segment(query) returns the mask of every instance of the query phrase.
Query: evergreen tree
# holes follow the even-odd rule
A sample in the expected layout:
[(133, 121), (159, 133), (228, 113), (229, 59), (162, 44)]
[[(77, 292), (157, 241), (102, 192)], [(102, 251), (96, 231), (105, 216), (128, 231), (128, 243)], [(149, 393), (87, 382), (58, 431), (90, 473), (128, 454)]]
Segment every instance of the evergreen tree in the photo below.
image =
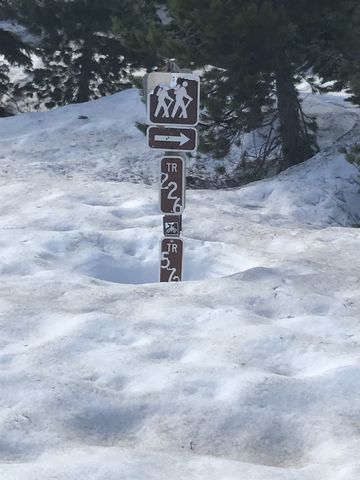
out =
[[(310, 47), (314, 69), (322, 78), (323, 83), (330, 81), (332, 82), (330, 88), (321, 87), (322, 90), (346, 90), (352, 94), (351, 101), (356, 104), (360, 105), (360, 3), (352, 0), (347, 0), (341, 3), (341, 8), (337, 7), (337, 13), (326, 16), (327, 23), (322, 30), (318, 43)], [(334, 2), (333, 9), (336, 9), (336, 2)]]
[(40, 104), (44, 103), (49, 108), (65, 104), (83, 102), (116, 92), (131, 86), (129, 79), (129, 63), (128, 52), (111, 30), (112, 24), (113, 1), (89, 0), (35, 0), (31, 2), (20, 0), (18, 3), (23, 21), (30, 27), (32, 31), (41, 37), (41, 45), (39, 51), (43, 60), (43, 67), (34, 70), (33, 80), (24, 87), (29, 96), (36, 95)]
[(153, 0), (113, 0), (113, 31), (120, 36), (122, 42), (132, 54), (133, 61), (136, 66), (145, 68), (150, 71), (154, 66), (163, 64), (164, 60), (161, 49), (159, 48), (163, 41), (163, 32), (161, 28), (161, 14), (159, 18), (158, 2), (153, 3)]
[[(10, 66), (17, 66), (30, 67), (32, 63), (30, 55), (31, 53), (31, 47), (23, 42), (17, 35), (3, 28), (0, 28), (0, 116), (7, 116), (11, 114), (11, 110), (9, 107), (9, 99), (11, 98), (12, 94), (13, 85), (9, 77)], [(5, 0), (0, 1), (1, 17), (2, 20), (12, 20), (16, 18), (15, 13), (12, 8), (11, 2)]]
[[(165, 0), (161, 2), (153, 2), (153, 16), (161, 4), (166, 7), (168, 14), (166, 21), (162, 23), (162, 37), (156, 34), (157, 44), (152, 46), (165, 57), (175, 57), (181, 66), (204, 67), (203, 84), (203, 101), (207, 112), (204, 118), (206, 130), (205, 145), (220, 156), (227, 153), (232, 143), (239, 139), (239, 134), (267, 124), (271, 133), (267, 139), (265, 148), (267, 152), (273, 151), (278, 138), (282, 153), (282, 168), (286, 168), (310, 157), (316, 149), (314, 122), (304, 115), (296, 87), (297, 80), (305, 78), (312, 82), (313, 87), (321, 90), (321, 85), (313, 80), (318, 73), (325, 81), (334, 80), (333, 89), (356, 83), (355, 69), (351, 80), (344, 65), (339, 73), (339, 64), (331, 57), (344, 57), (354, 66), (356, 59), (350, 59), (349, 51), (360, 52), (355, 46), (359, 36), (359, 24), (354, 21), (358, 0), (344, 0), (340, 2), (333, 0), (214, 0)], [(159, 25), (153, 22), (153, 28)]]

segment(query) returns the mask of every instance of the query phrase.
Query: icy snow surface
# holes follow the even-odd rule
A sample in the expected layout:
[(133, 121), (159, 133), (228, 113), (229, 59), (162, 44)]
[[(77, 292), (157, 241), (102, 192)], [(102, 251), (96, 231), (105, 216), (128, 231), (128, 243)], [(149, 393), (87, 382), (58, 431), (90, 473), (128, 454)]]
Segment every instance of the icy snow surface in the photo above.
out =
[[(313, 159), (274, 178), (229, 191), (188, 191), (184, 218), (185, 282), (178, 284), (157, 284), (161, 216), (158, 210), (157, 166), (160, 156), (147, 150), (144, 136), (134, 127), (134, 121), (144, 121), (144, 108), (135, 89), (91, 103), (0, 120), (0, 480), (358, 480), (360, 476), (360, 233), (353, 225), (359, 224), (360, 205), (356, 170), (338, 152), (339, 145), (353, 143), (359, 136), (358, 112), (336, 96), (307, 98), (308, 108), (321, 117), (321, 140), (325, 149)], [(331, 135), (341, 139), (335, 146), (329, 141)]]

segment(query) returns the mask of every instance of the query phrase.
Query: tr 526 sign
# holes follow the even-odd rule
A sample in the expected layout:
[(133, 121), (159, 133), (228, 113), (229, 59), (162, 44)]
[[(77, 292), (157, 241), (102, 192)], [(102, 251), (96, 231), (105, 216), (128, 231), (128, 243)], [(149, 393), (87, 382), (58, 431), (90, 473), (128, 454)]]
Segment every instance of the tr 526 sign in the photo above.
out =
[(168, 214), (180, 214), (183, 212), (185, 204), (185, 177), (184, 160), (179, 157), (166, 157), (161, 160), (161, 171), (160, 204), (161, 213)]
[(161, 243), (161, 254), (160, 277), (160, 282), (177, 282), (181, 281), (182, 277), (183, 248), (183, 243), (181, 239), (176, 239), (164, 238)]

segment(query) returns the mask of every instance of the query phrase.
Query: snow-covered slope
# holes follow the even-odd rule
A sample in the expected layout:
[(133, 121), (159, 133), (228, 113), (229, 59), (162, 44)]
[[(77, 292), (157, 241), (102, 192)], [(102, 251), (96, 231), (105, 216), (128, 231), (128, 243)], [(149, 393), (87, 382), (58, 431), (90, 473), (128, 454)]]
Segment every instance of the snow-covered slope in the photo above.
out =
[[(359, 132), (356, 109), (343, 117), (341, 99), (336, 97), (338, 121), (329, 107), (329, 97), (314, 97), (311, 106), (321, 112), (324, 148), (315, 158), (272, 179), (227, 191), (188, 191), (184, 227), (186, 281), (181, 284), (157, 284), (161, 221), (156, 184), (158, 155), (147, 150), (144, 137), (132, 124), (144, 119), (144, 108), (135, 89), (85, 105), (71, 106), (47, 113), (27, 114), (0, 121), (0, 480), (66, 479), (115, 480), (199, 480), (358, 480), (360, 473), (360, 362), (360, 232), (351, 226), (359, 222), (360, 206), (356, 171), (338, 152), (339, 145), (354, 142)], [(336, 128), (341, 140), (334, 146), (328, 140)]]

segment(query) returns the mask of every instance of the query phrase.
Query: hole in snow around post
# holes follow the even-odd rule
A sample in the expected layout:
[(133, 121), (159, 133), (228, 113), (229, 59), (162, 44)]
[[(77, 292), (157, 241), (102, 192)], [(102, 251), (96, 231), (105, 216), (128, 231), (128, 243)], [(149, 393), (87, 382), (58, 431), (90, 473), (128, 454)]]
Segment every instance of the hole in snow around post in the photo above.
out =
[[(141, 247), (141, 254), (137, 255), (136, 248), (129, 254), (123, 252), (118, 255), (112, 255), (97, 251), (90, 255), (79, 265), (75, 268), (78, 272), (100, 280), (122, 284), (137, 284), (158, 283), (160, 271), (160, 249), (149, 245), (148, 251)], [(230, 275), (257, 266), (258, 263), (239, 252), (234, 251), (234, 247), (222, 243), (201, 241), (189, 239), (184, 239), (183, 281), (192, 281), (203, 280)]]

